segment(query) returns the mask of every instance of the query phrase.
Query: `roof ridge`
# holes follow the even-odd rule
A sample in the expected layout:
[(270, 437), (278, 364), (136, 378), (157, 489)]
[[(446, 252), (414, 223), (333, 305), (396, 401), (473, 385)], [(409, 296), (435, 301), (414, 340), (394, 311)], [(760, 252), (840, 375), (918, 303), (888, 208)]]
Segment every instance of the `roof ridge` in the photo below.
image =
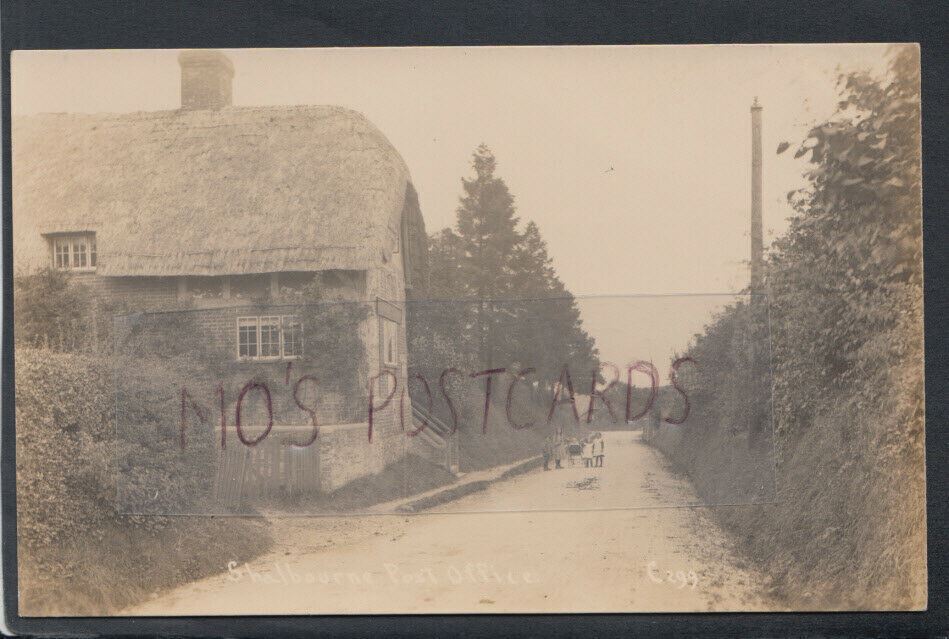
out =
[(78, 119), (92, 119), (141, 120), (174, 116), (179, 116), (183, 119), (199, 119), (203, 117), (213, 117), (250, 112), (284, 112), (288, 113), (321, 110), (354, 115), (368, 122), (368, 118), (361, 112), (352, 107), (334, 104), (297, 104), (293, 105), (236, 105), (214, 110), (187, 110), (178, 108), (170, 109), (142, 110), (122, 112), (56, 112), (12, 113), (11, 120), (23, 120), (47, 118)]

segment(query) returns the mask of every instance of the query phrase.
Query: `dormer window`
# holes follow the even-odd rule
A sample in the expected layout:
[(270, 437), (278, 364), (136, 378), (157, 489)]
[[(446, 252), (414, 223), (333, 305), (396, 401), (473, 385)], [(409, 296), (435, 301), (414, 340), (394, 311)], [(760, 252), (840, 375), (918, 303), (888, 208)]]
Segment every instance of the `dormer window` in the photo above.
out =
[(97, 251), (95, 233), (56, 234), (50, 237), (52, 251), (53, 267), (59, 270), (90, 271), (95, 270), (97, 262)]

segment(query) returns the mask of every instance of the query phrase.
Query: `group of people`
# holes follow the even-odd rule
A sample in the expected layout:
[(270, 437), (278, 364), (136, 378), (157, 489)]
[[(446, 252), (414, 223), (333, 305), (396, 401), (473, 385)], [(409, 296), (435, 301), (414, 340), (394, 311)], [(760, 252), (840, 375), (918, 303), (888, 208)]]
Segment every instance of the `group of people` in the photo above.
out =
[(550, 463), (552, 459), (555, 463), (555, 468), (562, 468), (565, 459), (572, 467), (579, 460), (583, 462), (584, 467), (603, 467), (605, 452), (605, 443), (601, 432), (592, 433), (581, 440), (574, 438), (565, 438), (561, 430), (555, 435), (551, 435), (544, 439), (543, 452), (544, 471), (550, 470)]

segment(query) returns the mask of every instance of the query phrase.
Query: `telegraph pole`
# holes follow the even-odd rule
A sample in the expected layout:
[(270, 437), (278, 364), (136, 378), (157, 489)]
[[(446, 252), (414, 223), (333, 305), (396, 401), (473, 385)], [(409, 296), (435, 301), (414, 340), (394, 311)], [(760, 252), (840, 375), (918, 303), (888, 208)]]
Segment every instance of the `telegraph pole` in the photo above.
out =
[(762, 369), (760, 359), (761, 349), (759, 345), (765, 335), (765, 309), (763, 295), (763, 240), (762, 217), (762, 109), (756, 96), (751, 107), (752, 143), (751, 155), (752, 163), (751, 198), (750, 249), (750, 297), (748, 311), (749, 360), (747, 385), (748, 401), (745, 412), (748, 422), (749, 437), (759, 433), (762, 426), (761, 421), (766, 418), (757, 411), (759, 397), (765, 390), (761, 378)]
[(751, 237), (750, 288), (753, 300), (755, 295), (762, 292), (763, 246), (762, 215), (762, 109), (756, 96), (751, 107), (752, 141), (752, 173), (751, 196)]

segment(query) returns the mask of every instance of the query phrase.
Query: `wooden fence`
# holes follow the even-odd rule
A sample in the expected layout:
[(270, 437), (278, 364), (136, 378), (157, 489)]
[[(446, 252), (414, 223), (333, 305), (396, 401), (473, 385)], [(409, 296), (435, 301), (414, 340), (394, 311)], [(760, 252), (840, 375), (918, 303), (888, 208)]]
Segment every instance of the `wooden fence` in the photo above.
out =
[(236, 505), (263, 498), (290, 497), (318, 491), (320, 487), (319, 460), (319, 446), (317, 442), (307, 447), (291, 446), (290, 441), (304, 441), (309, 435), (312, 428), (309, 424), (297, 425), (274, 425), (269, 435), (255, 446), (247, 446), (233, 437), (224, 450), (219, 450), (214, 488), (214, 498), (228, 505)]

